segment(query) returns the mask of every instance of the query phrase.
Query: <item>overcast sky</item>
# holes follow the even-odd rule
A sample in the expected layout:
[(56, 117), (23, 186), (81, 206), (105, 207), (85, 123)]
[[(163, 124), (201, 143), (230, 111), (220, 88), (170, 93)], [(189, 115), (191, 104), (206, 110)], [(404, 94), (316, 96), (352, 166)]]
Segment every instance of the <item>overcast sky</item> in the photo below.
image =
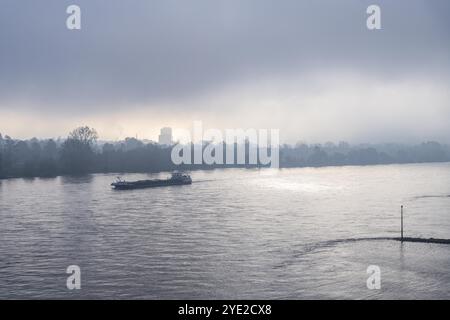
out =
[[(431, 139), (450, 143), (450, 2), (446, 0), (402, 0), (392, 1), (370, 0), (309, 0), (139, 0), (118, 1), (108, 0), (2, 0), (0, 10), (0, 132), (19, 138), (65, 136), (72, 127), (85, 124), (95, 127), (102, 139), (119, 139), (137, 134), (139, 138), (156, 139), (159, 127), (189, 128), (194, 120), (202, 120), (205, 128), (279, 128), (283, 142), (320, 142), (346, 140), (352, 142), (418, 142)], [(67, 30), (66, 25), (66, 7), (71, 4), (78, 4), (82, 9), (81, 30)], [(366, 25), (366, 9), (371, 3), (381, 6), (381, 30), (367, 30)]]

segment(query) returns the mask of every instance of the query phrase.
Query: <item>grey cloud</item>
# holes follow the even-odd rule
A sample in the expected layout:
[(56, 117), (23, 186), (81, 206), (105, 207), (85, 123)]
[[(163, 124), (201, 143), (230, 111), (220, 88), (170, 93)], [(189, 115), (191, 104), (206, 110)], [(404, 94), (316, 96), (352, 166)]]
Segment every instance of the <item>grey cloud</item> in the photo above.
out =
[[(449, 56), (450, 5), (447, 0), (375, 1), (382, 9), (382, 31), (368, 31), (365, 26), (365, 8), (374, 1), (350, 0), (346, 1), (250, 0), (216, 0), (106, 1), (94, 0), (58, 1), (3, 0), (0, 15), (0, 104), (16, 104), (28, 108), (39, 108), (39, 112), (73, 112), (76, 106), (79, 113), (117, 109), (137, 105), (165, 105), (215, 90), (230, 83), (238, 83), (243, 79), (274, 74), (307, 73), (313, 71), (340, 68), (388, 79), (422, 74), (446, 78), (450, 69)], [(74, 2), (82, 7), (82, 31), (68, 31), (65, 27), (65, 8)]]

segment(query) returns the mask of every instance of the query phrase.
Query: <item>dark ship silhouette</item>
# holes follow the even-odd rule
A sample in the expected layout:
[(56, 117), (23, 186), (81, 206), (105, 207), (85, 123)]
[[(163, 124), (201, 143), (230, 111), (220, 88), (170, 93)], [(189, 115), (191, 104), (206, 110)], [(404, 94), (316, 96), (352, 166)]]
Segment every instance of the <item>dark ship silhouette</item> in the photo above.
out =
[(170, 178), (164, 179), (145, 180), (131, 181), (120, 180), (120, 178), (115, 182), (110, 185), (117, 190), (123, 190), (138, 189), (158, 187), (177, 185), (185, 185), (192, 184), (192, 178), (187, 174), (179, 172), (173, 172)]

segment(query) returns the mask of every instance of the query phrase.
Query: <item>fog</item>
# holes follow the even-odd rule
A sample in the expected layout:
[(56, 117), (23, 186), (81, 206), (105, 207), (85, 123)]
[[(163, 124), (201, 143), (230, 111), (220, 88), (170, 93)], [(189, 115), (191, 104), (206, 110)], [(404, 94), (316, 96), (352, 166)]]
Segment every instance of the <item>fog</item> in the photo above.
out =
[[(317, 142), (346, 140), (352, 142), (418, 142), (435, 140), (446, 143), (450, 142), (450, 57), (449, 53), (450, 5), (446, 0), (424, 1), (340, 1), (256, 0), (130, 1), (76, 0), (82, 11), (82, 29), (69, 31), (66, 27), (66, 7), (74, 1), (20, 1), (3, 0), (0, 15), (0, 132), (20, 138), (64, 136), (71, 128), (83, 124), (95, 127), (102, 139), (122, 139), (127, 136), (155, 139), (160, 127), (189, 128), (194, 120), (202, 120), (205, 127), (224, 128), (279, 128), (282, 141), (293, 143), (298, 141)], [(381, 7), (382, 30), (367, 30), (366, 25), (366, 7), (374, 2)]]

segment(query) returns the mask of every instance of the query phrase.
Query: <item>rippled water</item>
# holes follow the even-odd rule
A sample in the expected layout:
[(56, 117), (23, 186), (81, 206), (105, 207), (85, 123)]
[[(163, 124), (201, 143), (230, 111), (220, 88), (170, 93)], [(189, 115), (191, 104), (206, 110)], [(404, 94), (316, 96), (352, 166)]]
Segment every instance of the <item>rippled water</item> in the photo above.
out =
[[(206, 298), (304, 299), (319, 298), (450, 298), (450, 245), (396, 242), (384, 240), (335, 241), (340, 239), (399, 236), (399, 205), (405, 205), (405, 236), (450, 238), (450, 163), (438, 164), (312, 168), (272, 170), (233, 169), (192, 172), (193, 185), (128, 191), (114, 191), (109, 188), (115, 175), (96, 175), (84, 177), (60, 177), (52, 179), (16, 179), (0, 181), (0, 298)], [(75, 264), (81, 267), (81, 290), (67, 290), (66, 285), (66, 267)], [(382, 290), (369, 290), (366, 286), (367, 275), (366, 270), (369, 265), (378, 265), (381, 269)], [(159, 176), (131, 174), (122, 177), (130, 180)]]

